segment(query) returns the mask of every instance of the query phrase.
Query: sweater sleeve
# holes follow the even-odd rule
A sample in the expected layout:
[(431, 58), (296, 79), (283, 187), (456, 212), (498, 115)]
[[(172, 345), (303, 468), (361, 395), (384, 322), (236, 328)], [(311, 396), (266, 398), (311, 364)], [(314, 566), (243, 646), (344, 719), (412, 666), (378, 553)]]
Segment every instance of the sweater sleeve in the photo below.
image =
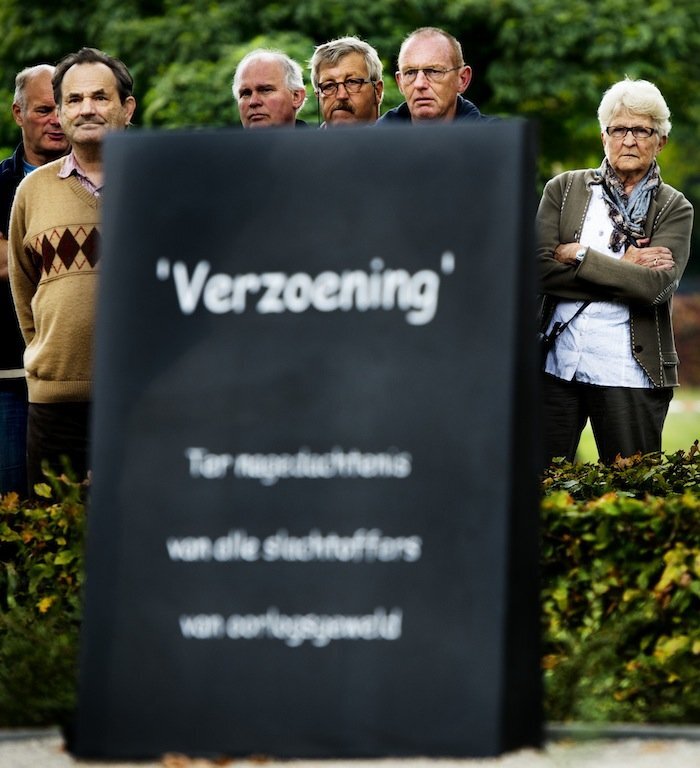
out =
[[(545, 187), (537, 215), (538, 248), (537, 253), (539, 275), (543, 292), (563, 299), (580, 300), (610, 300), (645, 306), (653, 306), (666, 302), (677, 288), (688, 261), (693, 218), (693, 208), (683, 195), (667, 186), (663, 187), (671, 193), (661, 209), (653, 202), (647, 229), (651, 245), (668, 247), (673, 255), (675, 264), (672, 270), (655, 270), (639, 265), (611, 258), (605, 254), (588, 247), (584, 261), (578, 265), (565, 265), (555, 260), (554, 251), (560, 243), (575, 242), (580, 234), (569, 226), (562, 226), (563, 210), (567, 193), (567, 174), (551, 180)], [(579, 228), (585, 214), (585, 202), (575, 212)], [(573, 193), (569, 205), (575, 204)]]
[(613, 299), (644, 306), (655, 306), (666, 302), (676, 290), (688, 262), (693, 220), (693, 208), (685, 197), (676, 190), (661, 211), (657, 211), (650, 236), (650, 245), (668, 247), (673, 255), (674, 265), (671, 270), (658, 270), (614, 259), (593, 251), (586, 257), (577, 270), (577, 278), (584, 282), (589, 282), (609, 291)]
[(24, 183), (19, 185), (10, 216), (9, 248), (8, 255), (10, 284), (21, 331), (26, 345), (33, 339), (35, 332), (34, 321), (31, 303), (36, 291), (40, 276), (40, 270), (25, 248), (25, 240), (27, 232), (27, 221), (26, 192)]

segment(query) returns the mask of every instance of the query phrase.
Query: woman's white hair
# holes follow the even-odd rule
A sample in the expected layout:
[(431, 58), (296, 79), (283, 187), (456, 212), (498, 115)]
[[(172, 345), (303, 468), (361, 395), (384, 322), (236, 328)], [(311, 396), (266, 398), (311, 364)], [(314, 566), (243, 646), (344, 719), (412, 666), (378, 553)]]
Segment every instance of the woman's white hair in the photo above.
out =
[(670, 111), (659, 89), (651, 82), (644, 80), (634, 80), (626, 78), (611, 86), (603, 96), (598, 109), (598, 116), (601, 132), (608, 127), (618, 111), (625, 110), (635, 114), (644, 115), (651, 118), (660, 137), (667, 137), (671, 130)]

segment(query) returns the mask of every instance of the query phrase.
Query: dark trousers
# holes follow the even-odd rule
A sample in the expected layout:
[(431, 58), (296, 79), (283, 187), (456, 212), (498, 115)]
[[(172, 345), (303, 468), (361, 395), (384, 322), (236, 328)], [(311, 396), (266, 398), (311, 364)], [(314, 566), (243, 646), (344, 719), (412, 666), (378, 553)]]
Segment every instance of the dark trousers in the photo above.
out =
[(600, 458), (604, 463), (611, 464), (619, 453), (624, 458), (635, 454), (661, 451), (662, 430), (672, 396), (672, 388), (656, 388), (652, 389), (598, 386), (560, 379), (543, 373), (542, 393), (543, 437), (546, 466), (553, 457), (563, 456), (570, 461), (574, 460), (582, 430), (589, 418)]
[(22, 497), (26, 497), (26, 444), (27, 422), (27, 386), (24, 378), (0, 378), (0, 495), (14, 490)]
[(44, 404), (30, 403), (28, 410), (27, 435), (27, 471), (30, 494), (33, 494), (34, 484), (47, 481), (41, 469), (43, 461), (56, 473), (60, 475), (65, 471), (64, 459), (66, 459), (72, 475), (78, 481), (84, 480), (88, 472), (90, 405), (88, 401)]

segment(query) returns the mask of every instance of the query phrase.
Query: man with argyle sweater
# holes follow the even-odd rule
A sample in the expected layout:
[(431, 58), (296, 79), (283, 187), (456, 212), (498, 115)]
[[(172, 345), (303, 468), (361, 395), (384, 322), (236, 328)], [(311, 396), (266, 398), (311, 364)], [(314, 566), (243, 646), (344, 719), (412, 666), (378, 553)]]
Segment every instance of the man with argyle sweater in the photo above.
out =
[(61, 125), (73, 149), (68, 156), (41, 167), (22, 181), (17, 191), (10, 224), (9, 267), (11, 288), (26, 348), (24, 358), (29, 400), (27, 436), (28, 481), (30, 490), (43, 479), (42, 461), (60, 473), (63, 469), (62, 456), (67, 458), (76, 477), (82, 480), (87, 475), (95, 296), (97, 287), (100, 231), (100, 201), (103, 183), (102, 142), (108, 131), (125, 129), (134, 113), (133, 80), (123, 62), (93, 48), (84, 48), (63, 58), (57, 66), (52, 82)]

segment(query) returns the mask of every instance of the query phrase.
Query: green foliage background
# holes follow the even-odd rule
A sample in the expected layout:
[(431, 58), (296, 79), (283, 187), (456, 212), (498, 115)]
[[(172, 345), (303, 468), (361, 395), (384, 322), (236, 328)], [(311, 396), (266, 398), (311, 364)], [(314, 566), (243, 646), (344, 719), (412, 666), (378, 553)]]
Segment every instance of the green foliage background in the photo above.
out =
[[(75, 0), (69, 5), (48, 5), (42, 0), (0, 0), (0, 102), (8, 105), (0, 114), (0, 147), (12, 148), (18, 136), (9, 111), (14, 75), (21, 67), (41, 61), (52, 62), (83, 45), (97, 46), (124, 59), (136, 78), (137, 122), (146, 127), (170, 128), (235, 125), (238, 121), (229, 85), (237, 62), (250, 48), (262, 45), (283, 48), (305, 66), (316, 44), (344, 34), (358, 34), (376, 46), (385, 65), (385, 110), (401, 101), (392, 77), (401, 40), (410, 30), (423, 25), (443, 26), (459, 38), (475, 74), (468, 95), (487, 113), (525, 116), (539, 122), (541, 142), (540, 184), (560, 169), (598, 164), (601, 153), (595, 109), (605, 88), (626, 75), (651, 79), (660, 87), (672, 109), (674, 126), (671, 143), (661, 156), (664, 179), (683, 190), (692, 200), (700, 201), (700, 151), (696, 137), (700, 116), (700, 11), (697, 0), (566, 0), (379, 0), (286, 0), (190, 0)], [(316, 123), (316, 103), (311, 93), (303, 118)]]

